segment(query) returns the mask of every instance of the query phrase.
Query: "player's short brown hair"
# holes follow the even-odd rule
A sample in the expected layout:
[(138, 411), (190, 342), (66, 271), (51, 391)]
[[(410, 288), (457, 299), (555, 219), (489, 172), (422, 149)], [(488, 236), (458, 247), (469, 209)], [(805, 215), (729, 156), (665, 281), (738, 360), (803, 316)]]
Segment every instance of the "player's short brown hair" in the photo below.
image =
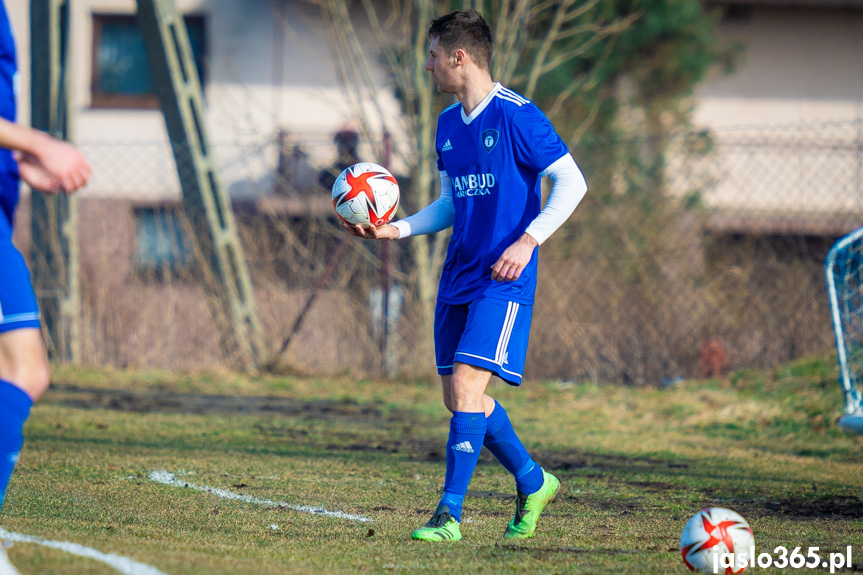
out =
[(489, 71), (494, 48), (494, 43), (489, 25), (477, 11), (472, 9), (455, 11), (432, 20), (429, 29), (428, 35), (429, 39), (437, 38), (440, 44), (447, 53), (451, 54), (458, 49), (462, 49), (469, 54), (480, 68)]

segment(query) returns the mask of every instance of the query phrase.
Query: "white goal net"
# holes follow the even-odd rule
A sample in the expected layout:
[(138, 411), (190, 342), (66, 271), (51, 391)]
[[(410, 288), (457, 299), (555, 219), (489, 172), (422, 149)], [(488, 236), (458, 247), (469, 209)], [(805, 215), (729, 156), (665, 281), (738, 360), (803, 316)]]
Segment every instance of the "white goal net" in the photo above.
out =
[(863, 227), (840, 239), (830, 250), (825, 264), (832, 319), (836, 338), (839, 368), (839, 378), (843, 389), (845, 405), (845, 413), (839, 421), (841, 427), (859, 434), (863, 434), (863, 375)]

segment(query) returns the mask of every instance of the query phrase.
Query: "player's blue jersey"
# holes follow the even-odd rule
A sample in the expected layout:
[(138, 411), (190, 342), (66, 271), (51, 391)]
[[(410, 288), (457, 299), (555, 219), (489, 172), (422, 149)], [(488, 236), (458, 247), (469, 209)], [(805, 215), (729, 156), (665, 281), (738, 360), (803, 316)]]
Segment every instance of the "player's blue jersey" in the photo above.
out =
[[(12, 122), (16, 120), (16, 93), (17, 71), (16, 54), (13, 35), (9, 18), (4, 3), (0, 0), (0, 117)], [(13, 212), (18, 200), (19, 192), (19, 180), (17, 163), (9, 150), (0, 149), (0, 217), (5, 216), (11, 227)]]
[(452, 192), (455, 214), (453, 230), (441, 279), (438, 298), (445, 303), (462, 304), (480, 297), (493, 297), (528, 304), (533, 304), (536, 284), (537, 252), (515, 282), (497, 282), (491, 279), (491, 268), (506, 248), (518, 239), (541, 210), (540, 173), (569, 151), (547, 118), (532, 102), (497, 83), (487, 98), (467, 117), (460, 102), (444, 110), (439, 117), (436, 139), (439, 170), (446, 171), (452, 181)]

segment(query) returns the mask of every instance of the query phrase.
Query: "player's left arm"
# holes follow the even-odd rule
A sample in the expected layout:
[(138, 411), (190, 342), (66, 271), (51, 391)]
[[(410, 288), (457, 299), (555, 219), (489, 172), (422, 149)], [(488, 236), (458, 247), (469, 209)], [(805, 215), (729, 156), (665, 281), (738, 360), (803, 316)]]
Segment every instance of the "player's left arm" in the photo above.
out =
[(556, 231), (571, 215), (587, 191), (587, 184), (571, 154), (567, 153), (544, 170), (539, 176), (549, 176), (553, 183), (547, 202), (540, 213), (527, 228), (520, 238), (508, 247), (492, 267), (492, 279), (496, 281), (516, 281), (530, 261), (534, 250)]

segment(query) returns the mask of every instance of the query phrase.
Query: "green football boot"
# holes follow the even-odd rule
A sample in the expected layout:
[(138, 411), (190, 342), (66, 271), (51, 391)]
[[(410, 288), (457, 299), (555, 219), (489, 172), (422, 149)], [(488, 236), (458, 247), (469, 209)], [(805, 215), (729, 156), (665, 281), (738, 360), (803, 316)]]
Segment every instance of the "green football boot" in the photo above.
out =
[(529, 538), (534, 535), (540, 514), (549, 502), (553, 500), (560, 486), (559, 479), (543, 470), (543, 486), (536, 492), (529, 495), (517, 490), (516, 507), (515, 516), (508, 524), (503, 537), (509, 539), (520, 539)]
[(461, 537), (459, 522), (450, 514), (449, 507), (444, 504), (440, 504), (436, 509), (432, 517), (424, 526), (419, 528), (412, 533), (412, 539), (437, 542), (442, 541), (459, 541)]

